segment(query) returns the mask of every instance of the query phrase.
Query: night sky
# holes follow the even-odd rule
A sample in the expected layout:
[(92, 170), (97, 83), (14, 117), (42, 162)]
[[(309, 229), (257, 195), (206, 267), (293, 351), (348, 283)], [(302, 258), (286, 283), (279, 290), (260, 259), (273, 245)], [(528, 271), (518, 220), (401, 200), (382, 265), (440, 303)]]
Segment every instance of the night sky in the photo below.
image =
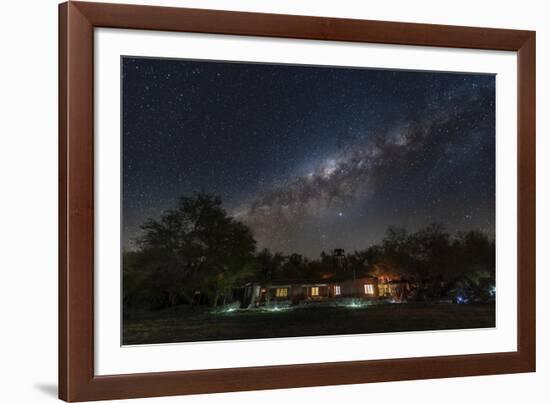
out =
[(403, 226), (412, 231), (434, 222), (442, 223), (450, 233), (473, 229), (484, 231), (494, 237), (495, 213), (495, 75), (441, 73), (314, 66), (281, 65), (136, 58), (124, 57), (122, 61), (123, 109), (123, 248), (133, 249), (140, 232), (139, 225), (148, 218), (158, 218), (163, 210), (174, 208), (178, 197), (203, 191), (220, 196), (227, 213), (251, 227), (259, 248), (318, 257), (321, 252), (343, 247), (348, 252), (365, 248), (381, 239), (389, 225)]

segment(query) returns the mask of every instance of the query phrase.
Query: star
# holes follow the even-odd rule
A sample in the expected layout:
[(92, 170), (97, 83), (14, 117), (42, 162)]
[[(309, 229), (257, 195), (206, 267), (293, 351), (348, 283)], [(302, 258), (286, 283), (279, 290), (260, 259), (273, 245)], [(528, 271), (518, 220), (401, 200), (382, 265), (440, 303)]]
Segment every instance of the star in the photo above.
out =
[(160, 211), (174, 209), (179, 197), (203, 191), (220, 197), (226, 213), (251, 229), (258, 249), (265, 248), (286, 254), (298, 253), (313, 259), (329, 248), (342, 248), (347, 251), (360, 250), (381, 240), (388, 226), (405, 226), (411, 231), (437, 221), (451, 233), (476, 229), (494, 234), (495, 194), (495, 76), (483, 74), (465, 74), (339, 67), (122, 57), (122, 238), (124, 247), (136, 247), (133, 241), (140, 236), (140, 226), (147, 218), (159, 218)]

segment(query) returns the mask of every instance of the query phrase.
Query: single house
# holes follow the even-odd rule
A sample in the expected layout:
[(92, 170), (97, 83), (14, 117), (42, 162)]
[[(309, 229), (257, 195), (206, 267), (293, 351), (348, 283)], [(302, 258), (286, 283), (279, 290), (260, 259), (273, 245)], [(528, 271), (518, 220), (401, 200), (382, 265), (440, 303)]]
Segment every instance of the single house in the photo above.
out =
[(340, 298), (350, 298), (375, 299), (379, 297), (378, 278), (370, 276), (366, 276), (361, 278), (355, 279), (291, 280), (280, 280), (263, 283), (261, 282), (252, 282), (245, 285), (241, 303), (241, 307), (255, 307), (264, 306), (272, 304), (298, 304), (305, 301), (325, 301)]

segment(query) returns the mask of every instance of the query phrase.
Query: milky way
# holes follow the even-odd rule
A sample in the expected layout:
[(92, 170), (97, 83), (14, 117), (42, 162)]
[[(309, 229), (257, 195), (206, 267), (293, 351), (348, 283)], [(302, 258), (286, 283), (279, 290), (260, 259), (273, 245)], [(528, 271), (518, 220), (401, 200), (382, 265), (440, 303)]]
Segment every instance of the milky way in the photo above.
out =
[(297, 252), (315, 258), (321, 251), (340, 247), (350, 251), (363, 248), (379, 240), (389, 225), (402, 225), (412, 230), (432, 222), (441, 222), (452, 232), (476, 228), (494, 235), (495, 159), (495, 80), (493, 75), (442, 73), (150, 59), (123, 58), (123, 238), (125, 247), (131, 248), (143, 221), (173, 207), (178, 196), (204, 191), (219, 195), (228, 213), (250, 226), (259, 246), (287, 253)]

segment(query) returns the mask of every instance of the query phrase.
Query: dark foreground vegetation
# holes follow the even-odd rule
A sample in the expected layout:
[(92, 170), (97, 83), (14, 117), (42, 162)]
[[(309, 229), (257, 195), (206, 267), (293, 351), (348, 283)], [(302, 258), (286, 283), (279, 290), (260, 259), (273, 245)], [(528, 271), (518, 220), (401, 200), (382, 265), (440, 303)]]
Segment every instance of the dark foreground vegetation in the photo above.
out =
[[(337, 256), (331, 251), (322, 251), (318, 259), (309, 259), (297, 253), (286, 255), (265, 249), (258, 251), (250, 228), (226, 214), (219, 198), (202, 193), (181, 198), (174, 210), (164, 212), (159, 219), (147, 221), (142, 227), (143, 235), (138, 241), (138, 250), (123, 252), (123, 344), (275, 337), (488, 327), (494, 326), (495, 272), (495, 241), (479, 230), (450, 235), (441, 225), (433, 224), (412, 233), (403, 228), (389, 227), (386, 234), (377, 245), (365, 245), (364, 249), (346, 252), (334, 245)], [(222, 314), (212, 312), (237, 303), (236, 290), (252, 280), (266, 284), (278, 280), (307, 279), (328, 279), (343, 273), (354, 278), (369, 276), (405, 281), (414, 291), (404, 304), (383, 304), (355, 310), (338, 307), (299, 308), (283, 312), (257, 311), (253, 309)], [(454, 301), (456, 305), (441, 302)]]
[(373, 305), (359, 308), (335, 307), (300, 308), (282, 311), (254, 310), (223, 312), (213, 312), (205, 308), (192, 308), (185, 304), (158, 312), (143, 311), (132, 318), (126, 318), (123, 332), (123, 345), (214, 340), (230, 340), (306, 336), (375, 333), (409, 331), (458, 329), (471, 328), (489, 328), (495, 326), (495, 303), (463, 304), (433, 303), (414, 303)]
[(143, 235), (138, 241), (139, 250), (123, 252), (123, 307), (125, 315), (141, 309), (160, 310), (184, 304), (218, 306), (230, 303), (235, 289), (250, 281), (268, 282), (277, 280), (331, 278), (339, 269), (358, 278), (366, 275), (404, 278), (416, 287), (415, 299), (421, 301), (436, 301), (442, 298), (454, 298), (458, 296), (470, 300), (481, 300), (494, 296), (495, 274), (495, 243), (485, 234), (476, 230), (450, 235), (440, 224), (433, 224), (412, 233), (403, 228), (389, 227), (384, 238), (377, 245), (366, 245), (363, 250), (347, 251), (340, 265), (336, 265), (331, 251), (321, 251), (318, 259), (309, 259), (297, 253), (286, 255), (265, 249), (257, 251), (255, 241), (249, 228), (226, 214), (218, 197), (200, 193), (190, 197), (182, 197), (174, 210), (165, 212), (158, 220), (148, 220), (142, 227)]

